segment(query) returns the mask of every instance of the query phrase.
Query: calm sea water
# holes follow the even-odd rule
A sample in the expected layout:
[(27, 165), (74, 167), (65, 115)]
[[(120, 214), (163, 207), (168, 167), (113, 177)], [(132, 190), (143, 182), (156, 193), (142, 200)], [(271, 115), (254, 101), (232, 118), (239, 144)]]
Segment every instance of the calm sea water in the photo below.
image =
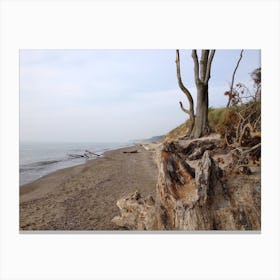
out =
[(20, 186), (31, 182), (43, 176), (60, 169), (77, 165), (84, 163), (88, 160), (90, 160), (98, 157), (92, 153), (102, 154), (106, 151), (128, 146), (131, 144), (129, 143), (20, 143), (19, 158)]

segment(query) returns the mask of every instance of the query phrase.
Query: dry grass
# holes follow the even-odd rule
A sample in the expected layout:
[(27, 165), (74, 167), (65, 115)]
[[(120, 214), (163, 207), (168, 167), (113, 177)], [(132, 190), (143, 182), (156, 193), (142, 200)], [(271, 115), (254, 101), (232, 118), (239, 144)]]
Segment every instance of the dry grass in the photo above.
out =
[(189, 131), (189, 120), (186, 121), (186, 122), (180, 125), (172, 130), (166, 134), (163, 140), (164, 143), (175, 141), (187, 135)]

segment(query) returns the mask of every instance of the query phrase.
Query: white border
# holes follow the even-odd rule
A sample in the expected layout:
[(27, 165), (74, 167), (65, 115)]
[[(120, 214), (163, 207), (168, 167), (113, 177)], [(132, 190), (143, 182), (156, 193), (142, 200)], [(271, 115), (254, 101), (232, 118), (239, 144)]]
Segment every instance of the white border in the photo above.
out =
[[(1, 1), (1, 205), (1, 279), (187, 279), (279, 279), (279, 212), (279, 91), (279, 1), (273, 1), (144, 1), (140, 2), (116, 1), (20, 1)], [(69, 235), (19, 235), (18, 228), (18, 111), (19, 106), (18, 89), (18, 50), (22, 48), (88, 48), (100, 49), (107, 48), (195, 48), (245, 48), (262, 49), (263, 89), (262, 188), (262, 234), (247, 234), (159, 235), (155, 234), (145, 235), (134, 234), (128, 235)]]

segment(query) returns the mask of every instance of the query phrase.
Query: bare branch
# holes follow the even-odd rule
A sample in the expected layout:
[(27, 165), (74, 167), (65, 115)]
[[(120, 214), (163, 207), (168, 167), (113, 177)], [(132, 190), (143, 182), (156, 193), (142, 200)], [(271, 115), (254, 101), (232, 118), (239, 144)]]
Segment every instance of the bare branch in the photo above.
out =
[(261, 143), (259, 143), (257, 144), (251, 148), (247, 150), (243, 151), (243, 154), (250, 152), (260, 147), (261, 147)]
[(184, 112), (190, 115), (191, 115), (191, 112), (189, 110), (185, 109), (181, 101), (179, 103), (182, 110)]
[(244, 50), (242, 49), (240, 53), (240, 56), (236, 66), (233, 73), (232, 77), (231, 88), (230, 89), (232, 93), (233, 88), (235, 75), (240, 62), (242, 58), (242, 55)]
[(193, 120), (194, 117), (193, 99), (191, 93), (189, 91), (184, 85), (182, 81), (181, 75), (180, 64), (180, 57), (179, 50), (176, 50), (176, 61), (177, 77), (178, 83), (180, 88), (184, 93), (187, 97), (189, 104), (190, 107), (188, 115), (189, 114)]
[(253, 127), (252, 127), (251, 123), (247, 123), (243, 128), (239, 138), (238, 144), (240, 145), (238, 146), (242, 146), (242, 141), (243, 139), (247, 129), (249, 129), (250, 137), (253, 138), (261, 138), (261, 132), (259, 131), (255, 132)]
[[(230, 90), (231, 94), (233, 92), (234, 80), (237, 69), (242, 58), (243, 52), (244, 50), (242, 49), (240, 53), (240, 56), (236, 66), (233, 73), (232, 78)], [(230, 104), (230, 102), (231, 101), (229, 98), (227, 105), (228, 108)]]
[(261, 114), (260, 114), (256, 121), (254, 125), (254, 129), (256, 129), (257, 125), (261, 118)]
[(211, 68), (212, 62), (215, 54), (215, 50), (211, 50), (210, 55), (208, 59), (206, 73), (204, 81), (205, 84), (207, 84), (210, 78)]
[(199, 67), (197, 54), (196, 50), (192, 50), (192, 56), (194, 63), (194, 73), (196, 85), (197, 83), (198, 85), (200, 81), (199, 76)]

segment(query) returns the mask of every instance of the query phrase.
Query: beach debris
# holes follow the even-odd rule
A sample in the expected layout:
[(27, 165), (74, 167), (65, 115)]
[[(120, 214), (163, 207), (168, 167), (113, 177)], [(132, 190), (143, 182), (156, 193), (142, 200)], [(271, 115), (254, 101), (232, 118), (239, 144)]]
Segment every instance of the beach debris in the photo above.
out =
[(120, 216), (116, 217), (111, 221), (122, 229), (137, 230), (184, 230), (188, 231), (199, 230), (261, 230), (261, 217), (260, 182), (251, 171), (251, 163), (246, 161), (238, 162), (238, 173), (234, 172), (236, 164), (231, 155), (232, 151), (227, 147), (222, 148), (223, 140), (212, 139), (208, 138), (190, 142), (186, 140), (182, 140), (163, 144), (156, 157), (159, 170), (155, 199), (148, 198), (144, 199), (138, 191), (118, 200), (117, 205), (120, 210)]
[(158, 148), (161, 144), (160, 142), (158, 143), (151, 142), (153, 143), (138, 143), (137, 145), (144, 148), (145, 150), (150, 151), (154, 151), (158, 149)]
[(123, 153), (138, 153), (138, 150), (134, 150), (132, 151), (123, 151)]
[[(250, 184), (247, 176), (246, 183), (239, 185), (234, 192), (229, 179), (232, 175), (237, 182), (237, 174), (225, 173), (211, 155), (216, 152), (222, 158), (223, 154), (217, 142), (213, 141), (214, 148), (208, 140), (204, 144), (197, 142), (197, 146), (191, 151), (203, 147), (207, 147), (195, 167), (195, 177), (187, 164), (182, 164), (182, 157), (186, 152), (185, 147), (177, 145), (175, 149), (168, 144), (161, 152), (159, 174), (157, 186), (157, 200), (164, 210), (166, 219), (158, 221), (163, 225), (165, 229), (186, 230), (253, 230), (260, 229), (260, 201), (253, 195), (252, 188), (256, 189), (259, 188), (259, 184), (252, 184), (253, 180)], [(240, 215), (235, 214), (243, 211), (248, 223), (242, 223)], [(250, 170), (248, 166), (239, 171), (244, 174), (250, 174)], [(168, 167), (172, 165), (175, 172)], [(184, 162), (192, 162), (187, 159)]]
[(69, 157), (76, 158), (80, 158), (84, 157), (84, 155), (76, 154), (68, 154)]
[(90, 157), (94, 156), (100, 157), (102, 155), (89, 151), (90, 150), (85, 150), (85, 153), (83, 154), (68, 154), (69, 157), (74, 158), (92, 158)]
[(187, 156), (188, 160), (194, 160), (201, 159), (203, 155), (206, 150), (212, 150), (216, 148), (218, 148), (217, 147), (214, 142), (215, 141), (207, 140), (195, 140), (197, 141), (192, 141), (187, 147), (183, 149), (183, 153)]
[(116, 216), (112, 219), (112, 223), (116, 224), (120, 229), (131, 230), (154, 230), (158, 227), (156, 225), (157, 221), (155, 213), (155, 202), (152, 196), (148, 196), (145, 200), (138, 191), (135, 191), (117, 201), (117, 205), (120, 210), (120, 216)]
[(85, 150), (86, 153), (92, 155), (94, 155), (99, 157), (102, 155), (89, 151), (90, 150)]

